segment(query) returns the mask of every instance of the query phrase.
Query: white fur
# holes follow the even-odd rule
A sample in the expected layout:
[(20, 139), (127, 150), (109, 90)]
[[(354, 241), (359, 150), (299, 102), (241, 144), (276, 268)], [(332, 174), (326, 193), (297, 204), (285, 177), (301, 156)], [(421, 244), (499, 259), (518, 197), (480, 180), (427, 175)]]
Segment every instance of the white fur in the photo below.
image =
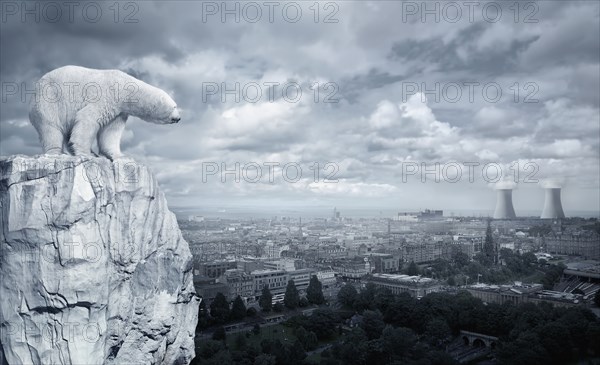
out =
[[(74, 66), (66, 66), (54, 70), (43, 76), (36, 85), (36, 96), (32, 101), (29, 116), (31, 122), (38, 132), (44, 153), (51, 154), (65, 153), (69, 148), (74, 155), (91, 155), (93, 142), (97, 139), (100, 154), (112, 159), (120, 157), (120, 141), (127, 117), (131, 115), (152, 123), (163, 124), (176, 123), (180, 117), (176, 104), (166, 92), (118, 70), (97, 70)], [(87, 85), (87, 93), (83, 91)]]

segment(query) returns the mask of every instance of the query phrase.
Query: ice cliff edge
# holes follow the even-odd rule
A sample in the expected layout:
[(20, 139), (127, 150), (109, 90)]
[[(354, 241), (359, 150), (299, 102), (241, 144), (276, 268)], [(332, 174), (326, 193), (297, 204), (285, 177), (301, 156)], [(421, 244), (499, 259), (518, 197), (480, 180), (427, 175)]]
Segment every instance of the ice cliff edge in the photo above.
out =
[(0, 326), (3, 357), (10, 364), (188, 364), (194, 356), (194, 333), (197, 321), (198, 299), (193, 289), (192, 257), (187, 242), (183, 239), (174, 214), (168, 210), (166, 200), (149, 168), (130, 159), (119, 159), (112, 162), (105, 158), (58, 155), (0, 157)]

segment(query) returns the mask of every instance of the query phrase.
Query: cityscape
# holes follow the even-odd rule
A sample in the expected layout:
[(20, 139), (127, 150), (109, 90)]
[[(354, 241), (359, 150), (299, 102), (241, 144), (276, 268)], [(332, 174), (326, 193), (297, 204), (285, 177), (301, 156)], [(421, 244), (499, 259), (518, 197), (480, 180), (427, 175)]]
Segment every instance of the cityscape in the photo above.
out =
[[(516, 217), (510, 196), (500, 189), (493, 217), (448, 217), (442, 210), (404, 211), (387, 218), (364, 218), (346, 217), (343, 211), (334, 207), (328, 217), (316, 218), (277, 216), (270, 218), (234, 218), (193, 215), (180, 215), (179, 225), (194, 257), (194, 286), (202, 301), (196, 339), (202, 351), (205, 340), (225, 341), (226, 349), (198, 361), (238, 361), (239, 352), (254, 343), (261, 346), (281, 346), (272, 361), (315, 362), (328, 364), (386, 362), (386, 354), (367, 346), (360, 355), (347, 347), (348, 341), (357, 340), (352, 336), (366, 336), (363, 341), (402, 334), (386, 333), (388, 325), (403, 316), (392, 303), (401, 298), (405, 310), (452, 311), (442, 303), (469, 299), (470, 303), (499, 315), (514, 310), (535, 312), (557, 307), (570, 316), (588, 311), (591, 316), (600, 316), (600, 225), (598, 218), (565, 218), (559, 193), (550, 194), (539, 217)], [(529, 354), (506, 322), (499, 328), (478, 321), (453, 323), (449, 312), (435, 314), (429, 323), (418, 322), (404, 326), (412, 329), (404, 335), (438, 353), (427, 359), (433, 363), (563, 363), (582, 355), (564, 354), (558, 361), (550, 358), (550, 349)], [(407, 362), (425, 348), (413, 348), (396, 357)], [(313, 317), (337, 329), (330, 334), (310, 322)], [(254, 339), (266, 331), (277, 342), (269, 344)], [(590, 350), (597, 336), (589, 326)], [(320, 293), (315, 301), (311, 287), (316, 283)], [(271, 361), (260, 355), (254, 361)], [(223, 316), (221, 304), (230, 312)], [(306, 352), (297, 351), (298, 342)], [(560, 333), (561, 342), (566, 334)]]

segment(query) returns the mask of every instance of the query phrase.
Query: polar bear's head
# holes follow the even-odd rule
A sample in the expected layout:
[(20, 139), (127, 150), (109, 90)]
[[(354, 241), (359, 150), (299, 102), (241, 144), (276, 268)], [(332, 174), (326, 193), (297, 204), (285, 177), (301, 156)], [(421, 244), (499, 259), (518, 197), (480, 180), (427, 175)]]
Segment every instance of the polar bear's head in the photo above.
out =
[(174, 100), (162, 89), (140, 82), (139, 94), (136, 94), (136, 102), (127, 104), (124, 111), (126, 113), (138, 117), (143, 120), (151, 123), (160, 124), (171, 124), (179, 122), (181, 118), (180, 112)]
[(147, 120), (157, 124), (170, 124), (179, 122), (181, 118), (179, 110), (174, 100), (164, 91), (159, 89), (160, 91), (158, 99), (154, 105), (154, 109), (151, 116), (151, 120)]

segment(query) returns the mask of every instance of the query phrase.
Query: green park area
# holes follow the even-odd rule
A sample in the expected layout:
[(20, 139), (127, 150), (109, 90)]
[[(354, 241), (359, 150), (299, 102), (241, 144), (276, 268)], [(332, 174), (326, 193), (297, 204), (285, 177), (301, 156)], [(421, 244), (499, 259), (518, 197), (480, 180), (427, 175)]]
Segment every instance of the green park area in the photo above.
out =
[(227, 334), (226, 339), (227, 346), (230, 348), (237, 348), (240, 342), (239, 337), (244, 337), (243, 343), (248, 346), (255, 346), (260, 347), (261, 342), (264, 340), (270, 340), (272, 341), (276, 339), (280, 340), (283, 344), (292, 344), (297, 340), (293, 329), (280, 324), (267, 326), (261, 326), (258, 332), (250, 330), (235, 333)]

